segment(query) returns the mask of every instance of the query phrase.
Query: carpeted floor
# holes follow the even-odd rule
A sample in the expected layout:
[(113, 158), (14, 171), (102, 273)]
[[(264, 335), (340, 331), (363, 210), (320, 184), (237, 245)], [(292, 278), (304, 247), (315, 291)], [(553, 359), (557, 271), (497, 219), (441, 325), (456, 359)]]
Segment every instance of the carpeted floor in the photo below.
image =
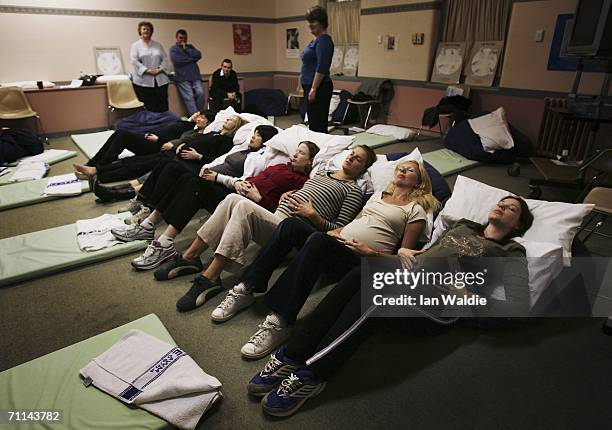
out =
[[(164, 283), (154, 281), (151, 273), (136, 273), (129, 264), (131, 255), (0, 289), (0, 370), (6, 369), (128, 322), (150, 313), (158, 315), (179, 345), (207, 371), (222, 380), (225, 396), (221, 405), (205, 417), (199, 428), (224, 429), (263, 428), (413, 428), (417, 429), (528, 428), (540, 429), (607, 428), (612, 420), (612, 387), (608, 381), (612, 370), (612, 338), (604, 336), (600, 330), (601, 319), (564, 319), (531, 321), (503, 331), (480, 329), (464, 322), (441, 336), (414, 336), (398, 329), (383, 330), (368, 338), (349, 362), (330, 380), (326, 390), (290, 419), (274, 419), (264, 416), (257, 401), (246, 396), (245, 386), (250, 377), (262, 367), (265, 361), (248, 362), (241, 359), (239, 350), (267, 313), (261, 302), (225, 324), (213, 324), (208, 316), (223, 296), (217, 296), (201, 308), (187, 314), (178, 314), (174, 303), (190, 286), (188, 277)], [(8, 237), (74, 222), (78, 219), (95, 217), (104, 212), (116, 212), (121, 203), (105, 205), (95, 204), (92, 193), (1, 212), (0, 238)], [(520, 177), (509, 177), (502, 166), (482, 166), (463, 172), (466, 176), (525, 195), (529, 177), (537, 177), (535, 169), (524, 163)], [(205, 214), (202, 210), (176, 242), (179, 250), (187, 246)], [(593, 253), (610, 256), (612, 251), (609, 240), (594, 236), (587, 245)], [(70, 172), (73, 162), (86, 161), (81, 155), (52, 167), (52, 175)], [(52, 148), (74, 149), (69, 137), (51, 140)], [(413, 149), (415, 143), (394, 145), (379, 149), (379, 153)], [(326, 293), (323, 288), (310, 299), (303, 315)], [(422, 152), (438, 149), (439, 145), (430, 141), (417, 144)], [(277, 119), (277, 125), (285, 127), (297, 120), (293, 117)], [(223, 276), (226, 287), (232, 286), (232, 278)]]

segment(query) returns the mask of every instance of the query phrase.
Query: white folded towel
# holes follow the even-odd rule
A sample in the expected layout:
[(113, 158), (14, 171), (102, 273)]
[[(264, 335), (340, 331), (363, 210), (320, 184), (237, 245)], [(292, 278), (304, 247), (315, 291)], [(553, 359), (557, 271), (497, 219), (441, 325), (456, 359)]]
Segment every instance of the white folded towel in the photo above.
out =
[(76, 221), (77, 236), (77, 240), (79, 247), (82, 251), (86, 251), (90, 252), (114, 246), (118, 244), (123, 243), (115, 238), (110, 231), (112, 228), (126, 228), (125, 224), (120, 217), (109, 214), (105, 214), (96, 218)]
[(44, 195), (53, 196), (61, 196), (78, 195), (82, 193), (82, 184), (81, 180), (77, 178), (75, 173), (61, 175), (49, 178), (47, 185), (43, 193)]
[(35, 162), (21, 161), (17, 166), (13, 175), (10, 182), (20, 182), (40, 179), (44, 177), (47, 173), (49, 169), (48, 163), (40, 162)]
[(202, 415), (211, 407), (213, 403), (221, 398), (221, 383), (215, 378), (205, 373), (192, 358), (179, 348), (155, 338), (139, 330), (131, 330), (123, 338), (80, 370), (80, 374), (85, 378), (85, 385), (92, 383), (98, 388), (127, 404), (133, 404), (156, 415), (180, 429), (194, 429)]

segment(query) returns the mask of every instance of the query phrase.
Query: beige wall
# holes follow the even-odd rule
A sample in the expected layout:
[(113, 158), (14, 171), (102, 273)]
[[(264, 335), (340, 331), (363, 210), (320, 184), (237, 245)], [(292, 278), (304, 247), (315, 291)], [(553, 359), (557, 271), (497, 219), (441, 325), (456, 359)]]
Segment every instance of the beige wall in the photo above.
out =
[[(501, 87), (557, 91), (566, 92), (570, 91), (575, 76), (575, 72), (547, 70), (548, 58), (558, 14), (573, 13), (576, 5), (576, 0), (547, 0), (543, 1), (514, 3), (511, 19), (501, 80)], [(580, 91), (584, 93), (595, 94), (599, 93), (604, 74), (585, 73), (582, 78)], [(534, 41), (535, 32), (539, 29), (543, 29), (545, 33), (544, 41), (540, 43)]]
[[(427, 81), (437, 41), (438, 28), (440, 17), (439, 12), (434, 10), (417, 11), (361, 16), (359, 76), (368, 77), (384, 77), (396, 79), (416, 80)], [(392, 35), (396, 36), (397, 50), (385, 50), (386, 39), (384, 35)], [(411, 41), (411, 33), (425, 33), (424, 45), (413, 45)], [(383, 38), (383, 44), (378, 43), (378, 36)]]
[[(0, 82), (28, 80), (40, 80), (63, 81), (77, 78), (81, 72), (96, 74), (93, 46), (117, 46), (121, 47), (126, 72), (132, 71), (129, 62), (129, 47), (138, 37), (136, 27), (140, 19), (53, 15), (17, 14), (0, 14), (0, 26), (2, 33), (0, 40), (0, 51), (3, 57), (19, 59), (0, 68)], [(190, 42), (203, 51), (204, 57), (199, 63), (202, 73), (210, 73), (218, 67), (222, 59), (227, 56), (233, 58), (236, 71), (270, 71), (276, 66), (276, 49), (270, 49), (270, 42), (275, 39), (275, 24), (251, 24), (253, 49), (251, 55), (233, 55), (232, 22), (152, 19), (155, 29), (154, 38), (168, 50), (173, 43), (176, 29), (184, 28), (189, 32)], [(272, 16), (274, 12), (274, 0), (257, 2), (238, 0), (232, 2), (190, 1), (183, 4), (181, 9), (176, 9), (174, 2), (156, 0), (149, 3), (143, 0), (96, 2), (59, 1), (49, 2), (33, 1), (19, 2), (29, 6), (96, 8), (114, 10), (150, 10), (195, 13), (240, 15), (245, 14), (253, 16), (261, 15)], [(260, 3), (266, 7), (255, 7)]]
[(299, 38), (300, 48), (300, 52), (313, 38), (313, 37), (309, 30), (307, 22), (304, 19), (303, 21), (284, 23), (275, 25), (276, 59), (276, 70), (288, 72), (300, 72), (301, 64), (300, 58), (287, 58), (286, 53), (286, 29), (291, 28), (297, 28), (300, 34)]
[(307, 8), (318, 3), (316, 0), (310, 2), (302, 0), (277, 0), (275, 9), (276, 13), (275, 17), (280, 18), (294, 16), (305, 15)]

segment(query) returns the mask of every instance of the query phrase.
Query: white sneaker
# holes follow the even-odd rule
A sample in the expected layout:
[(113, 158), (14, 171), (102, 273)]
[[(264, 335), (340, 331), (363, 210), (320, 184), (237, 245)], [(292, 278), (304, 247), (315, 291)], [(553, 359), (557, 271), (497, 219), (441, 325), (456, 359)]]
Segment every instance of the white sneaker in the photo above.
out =
[(254, 301), (254, 296), (248, 289), (246, 291), (238, 286), (234, 286), (228, 293), (221, 303), (215, 308), (211, 314), (211, 320), (218, 322), (224, 322), (234, 317), (237, 313), (251, 305)]
[(138, 224), (148, 217), (151, 213), (151, 209), (145, 206), (142, 206), (140, 210), (136, 213), (130, 217), (129, 217), (124, 220), (125, 224), (131, 225)]
[(259, 325), (259, 329), (241, 349), (241, 353), (244, 358), (251, 359), (259, 359), (269, 354), (286, 341), (290, 335), (291, 330), (290, 326), (283, 327), (277, 324), (268, 315), (263, 323)]

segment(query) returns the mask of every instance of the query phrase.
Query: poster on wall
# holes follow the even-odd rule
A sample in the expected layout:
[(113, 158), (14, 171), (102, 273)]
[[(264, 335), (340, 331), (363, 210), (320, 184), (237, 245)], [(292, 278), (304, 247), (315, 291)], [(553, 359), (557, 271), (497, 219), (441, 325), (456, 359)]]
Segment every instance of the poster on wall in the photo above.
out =
[(339, 43), (334, 45), (334, 50), (332, 60), (330, 68), (330, 75), (343, 75), (343, 66), (345, 49), (345, 45)]
[(465, 52), (465, 43), (449, 42), (439, 42), (433, 69), (430, 81), (433, 82), (450, 84), (459, 83), (461, 75), (463, 60)]
[(234, 50), (234, 54), (239, 55), (246, 55), (252, 53), (252, 49), (251, 24), (233, 24), (233, 32)]
[(94, 56), (96, 68), (96, 73), (99, 75), (121, 75), (125, 73), (124, 68), (121, 51), (120, 47), (94, 47)]
[(474, 43), (467, 66), (465, 83), (469, 85), (480, 86), (492, 86), (503, 49), (503, 41), (482, 41)]
[(299, 30), (296, 28), (287, 28), (286, 31), (286, 58), (299, 58), (299, 53), (300, 55), (299, 48), (300, 48), (299, 43)]

